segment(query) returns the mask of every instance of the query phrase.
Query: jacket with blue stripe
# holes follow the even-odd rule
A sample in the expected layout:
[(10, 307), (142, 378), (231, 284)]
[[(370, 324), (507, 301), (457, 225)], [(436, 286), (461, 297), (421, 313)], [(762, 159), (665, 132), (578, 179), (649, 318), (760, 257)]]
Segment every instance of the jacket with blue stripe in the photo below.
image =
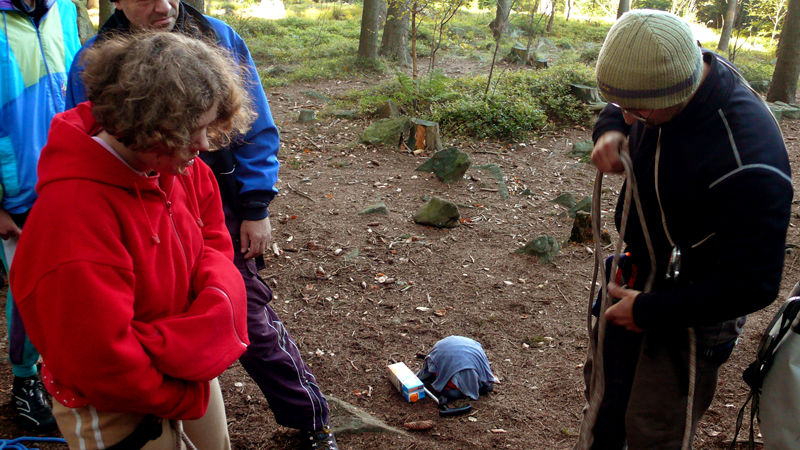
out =
[[(248, 132), (241, 138), (236, 140), (228, 147), (215, 152), (202, 152), (201, 158), (211, 167), (219, 183), (223, 200), (236, 217), (228, 219), (243, 220), (260, 220), (268, 216), (268, 206), (277, 193), (275, 186), (278, 178), (279, 163), (277, 157), (279, 146), (279, 133), (271, 114), (266, 96), (253, 60), (243, 39), (230, 27), (222, 21), (206, 16), (182, 2), (173, 31), (210, 38), (233, 54), (247, 70), (245, 82), (253, 103), (254, 109), (258, 116)], [(97, 40), (106, 38), (114, 33), (125, 33), (131, 30), (130, 22), (121, 10), (117, 10), (101, 28), (97, 36), (86, 42), (69, 70), (69, 83), (67, 87), (67, 107), (71, 108), (88, 99), (80, 76), (84, 69), (80, 61), (80, 54)]]
[(37, 24), (27, 13), (16, 8), (10, 0), (0, 0), (0, 81), (0, 176), (3, 192), (2, 207), (13, 214), (22, 214), (30, 210), (36, 198), (37, 166), (40, 153), (46, 142), (51, 119), (65, 109), (65, 95), (67, 83), (67, 72), (80, 45), (77, 27), (77, 14), (75, 5), (69, 0), (45, 0), (47, 11)]
[[(657, 127), (647, 127), (639, 122), (627, 126), (619, 109), (610, 105), (606, 107), (595, 125), (593, 136), (595, 141), (606, 131), (617, 130), (627, 134), (637, 183), (649, 235), (655, 249), (656, 264), (653, 292), (638, 295), (632, 309), (635, 323), (649, 334), (675, 336), (674, 330), (695, 327), (699, 345), (710, 348), (722, 345), (739, 335), (746, 315), (769, 305), (777, 296), (780, 286), (793, 191), (788, 155), (779, 129), (764, 103), (742, 83), (727, 61), (713, 52), (703, 50), (703, 60), (710, 65), (709, 74), (683, 111), (669, 122)], [(631, 208), (624, 241), (639, 267), (637, 280), (644, 281), (649, 270), (649, 258), (645, 238), (635, 208)], [(666, 281), (666, 275), (672, 249), (670, 238), (681, 250), (681, 268), (676, 281)], [(616, 209), (617, 227), (621, 224), (623, 192)]]

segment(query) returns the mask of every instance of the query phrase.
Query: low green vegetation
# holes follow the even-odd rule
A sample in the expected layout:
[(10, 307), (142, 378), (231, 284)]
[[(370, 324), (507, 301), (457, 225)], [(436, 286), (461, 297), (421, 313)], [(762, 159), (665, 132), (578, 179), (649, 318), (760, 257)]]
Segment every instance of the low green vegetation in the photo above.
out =
[[(566, 19), (559, 14), (546, 31), (548, 18), (516, 10), (512, 15), (507, 35), (499, 43), (498, 59), (507, 56), (512, 46), (530, 46), (537, 59), (547, 59), (550, 68), (540, 69), (504, 64), (495, 68), (491, 84), (486, 75), (469, 75), (449, 77), (420, 63), (418, 79), (414, 79), (408, 74), (410, 70), (383, 59), (367, 67), (356, 61), (361, 21), (361, 5), (354, 3), (286, 3), (285, 17), (280, 19), (259, 18), (259, 3), (252, 0), (210, 0), (206, 10), (229, 24), (247, 41), (264, 87), (275, 88), (294, 83), (303, 83), (396, 73), (370, 89), (349, 93), (337, 101), (337, 107), (355, 109), (366, 115), (371, 115), (378, 106), (391, 99), (411, 116), (438, 122), (445, 133), (475, 138), (497, 138), (509, 141), (520, 140), (543, 131), (552, 125), (588, 124), (590, 115), (569, 89), (569, 84), (595, 85), (593, 68), (610, 23), (593, 17)], [(482, 72), (488, 71), (496, 43), (488, 26), (494, 15), (492, 8), (480, 9), (474, 7), (462, 8), (445, 29), (437, 60), (457, 58), (480, 62)], [(745, 77), (757, 87), (769, 84), (774, 66), (774, 45), (767, 38), (733, 39), (735, 62)], [(432, 20), (422, 15), (417, 34), (417, 53), (419, 57), (430, 56), (434, 36)], [(719, 36), (706, 29), (700, 37), (705, 47), (714, 49)]]
[(593, 71), (589, 66), (577, 63), (567, 63), (540, 70), (524, 70), (510, 71), (494, 80), (486, 96), (487, 75), (450, 78), (437, 71), (416, 80), (401, 72), (392, 80), (365, 91), (351, 92), (344, 101), (357, 106), (363, 114), (370, 114), (382, 103), (391, 100), (414, 116), (438, 122), (444, 131), (456, 134), (478, 138), (498, 138), (506, 140), (522, 140), (532, 132), (544, 130), (549, 123), (583, 123), (589, 119), (589, 114), (571, 93), (568, 87), (570, 83), (591, 85), (593, 81)]

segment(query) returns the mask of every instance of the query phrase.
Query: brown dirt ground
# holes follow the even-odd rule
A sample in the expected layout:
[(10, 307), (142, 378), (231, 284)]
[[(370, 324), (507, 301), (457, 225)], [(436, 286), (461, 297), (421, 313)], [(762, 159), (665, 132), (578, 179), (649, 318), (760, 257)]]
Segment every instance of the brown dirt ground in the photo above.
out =
[[(575, 443), (583, 402), (582, 368), (587, 347), (585, 319), (594, 259), (585, 245), (566, 245), (551, 265), (513, 252), (529, 239), (545, 234), (564, 242), (573, 223), (551, 199), (569, 191), (578, 199), (591, 194), (596, 169), (566, 154), (574, 142), (590, 139), (590, 128), (553, 128), (545, 137), (511, 145), (495, 142), (474, 142), (443, 135), (444, 145), (456, 145), (471, 155), (473, 165), (496, 163), (502, 168), (511, 197), (501, 200), (495, 180), (485, 171), (469, 170), (467, 178), (445, 186), (431, 175), (414, 171), (428, 156), (361, 145), (356, 139), (371, 120), (339, 120), (324, 116), (312, 124), (295, 124), (298, 106), (321, 108), (319, 101), (299, 93), (307, 88), (333, 95), (372, 84), (376, 80), (349, 80), (275, 89), (267, 92), (282, 135), (280, 193), (271, 206), (273, 240), (283, 252), (279, 257), (268, 251), (264, 276), (277, 294), (272, 304), (301, 348), (324, 393), (347, 401), (395, 427), (414, 420), (434, 420), (435, 428), (405, 437), (383, 434), (348, 434), (337, 436), (342, 449), (456, 450), (469, 448), (568, 449)], [(500, 382), (494, 393), (475, 402), (470, 416), (442, 419), (431, 401), (407, 404), (386, 378), (386, 364), (401, 360), (416, 371), (422, 362), (416, 355), (426, 353), (436, 341), (455, 333), (481, 342)], [(233, 446), (237, 449), (295, 448), (294, 431), (279, 427), (259, 390), (237, 363), (221, 376)], [(731, 438), (736, 414), (748, 391), (740, 375), (752, 358), (762, 331), (781, 301), (752, 317), (729, 363), (722, 369), (717, 397), (698, 430), (695, 449), (722, 449)], [(458, 228), (442, 230), (417, 225), (410, 219), (426, 197), (435, 195), (459, 203), (463, 222)], [(0, 439), (27, 435), (14, 422), (10, 403), (11, 367), (4, 358), (0, 369)], [(605, 178), (603, 227), (612, 230), (611, 217), (621, 180), (618, 176)], [(800, 168), (799, 121), (782, 122), (792, 165)], [(787, 254), (781, 299), (800, 278), (797, 250)], [(391, 212), (385, 216), (359, 216), (362, 207), (383, 201)], [(471, 72), (476, 65), (451, 60), (445, 69), (452, 74)], [(786, 242), (800, 246), (799, 218), (793, 217)], [(543, 340), (542, 345), (523, 346), (523, 342)], [(382, 274), (396, 281), (379, 283)], [(534, 196), (518, 196), (527, 187)], [(5, 324), (0, 322), (0, 335), (5, 336)], [(444, 317), (432, 314), (443, 309)]]

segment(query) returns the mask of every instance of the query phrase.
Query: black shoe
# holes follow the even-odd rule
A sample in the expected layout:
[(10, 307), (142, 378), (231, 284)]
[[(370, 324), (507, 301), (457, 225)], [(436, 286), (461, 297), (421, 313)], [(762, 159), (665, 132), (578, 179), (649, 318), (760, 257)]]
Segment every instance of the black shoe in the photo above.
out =
[(14, 408), (25, 428), (40, 433), (51, 431), (56, 428), (56, 422), (52, 414), (51, 408), (46, 399), (46, 394), (45, 389), (37, 375), (30, 377), (14, 377), (12, 392), (14, 403)]
[(338, 446), (332, 430), (329, 426), (325, 426), (321, 429), (309, 432), (309, 431), (300, 431), (300, 437), (302, 444), (302, 449), (307, 450), (339, 450)]

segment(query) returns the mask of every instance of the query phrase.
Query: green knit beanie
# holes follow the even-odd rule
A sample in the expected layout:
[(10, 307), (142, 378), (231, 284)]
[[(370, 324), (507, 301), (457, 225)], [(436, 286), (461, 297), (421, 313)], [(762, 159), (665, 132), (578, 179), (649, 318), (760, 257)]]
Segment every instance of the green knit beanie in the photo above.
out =
[(611, 28), (599, 54), (596, 69), (596, 76), (599, 89), (608, 102), (616, 103), (627, 109), (661, 109), (676, 105), (687, 99), (696, 91), (701, 81), (702, 67), (701, 51), (687, 23), (677, 16), (663, 11), (649, 10), (634, 10), (623, 15)]

